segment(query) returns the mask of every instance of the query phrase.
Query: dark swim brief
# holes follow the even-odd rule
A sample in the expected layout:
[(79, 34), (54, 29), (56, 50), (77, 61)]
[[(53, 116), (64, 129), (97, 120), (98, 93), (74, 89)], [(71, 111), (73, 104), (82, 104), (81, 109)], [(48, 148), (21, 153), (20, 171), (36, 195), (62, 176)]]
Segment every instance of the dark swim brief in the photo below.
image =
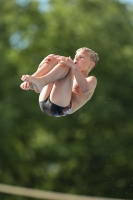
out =
[(68, 106), (64, 107), (59, 106), (51, 102), (49, 96), (47, 99), (41, 102), (39, 102), (40, 107), (43, 112), (48, 115), (56, 117), (66, 116), (66, 115), (70, 114), (71, 110), (71, 105), (72, 107), (71, 101), (70, 104)]

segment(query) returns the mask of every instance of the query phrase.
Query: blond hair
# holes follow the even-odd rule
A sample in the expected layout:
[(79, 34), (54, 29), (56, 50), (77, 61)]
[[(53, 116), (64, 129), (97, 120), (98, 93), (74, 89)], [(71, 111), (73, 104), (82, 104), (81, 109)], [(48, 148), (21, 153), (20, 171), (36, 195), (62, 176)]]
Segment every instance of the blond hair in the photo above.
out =
[(84, 50), (89, 52), (90, 53), (90, 57), (93, 62), (95, 62), (95, 66), (98, 62), (99, 61), (99, 57), (98, 54), (89, 48), (85, 47), (81, 47), (83, 48), (79, 48), (76, 52), (76, 53), (81, 50)]

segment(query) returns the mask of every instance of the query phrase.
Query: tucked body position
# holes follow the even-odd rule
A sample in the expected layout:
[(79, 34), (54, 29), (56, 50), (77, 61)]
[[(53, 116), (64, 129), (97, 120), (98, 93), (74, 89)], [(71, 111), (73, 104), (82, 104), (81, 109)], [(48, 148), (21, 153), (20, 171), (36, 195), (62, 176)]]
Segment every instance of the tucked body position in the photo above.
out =
[(46, 114), (51, 116), (58, 117), (65, 116), (73, 113), (83, 106), (83, 105), (89, 101), (94, 93), (97, 84), (97, 80), (95, 76), (88, 76), (89, 72), (95, 67), (99, 59), (98, 54), (92, 50), (86, 47), (82, 47), (76, 51), (75, 59), (73, 60), (69, 57), (60, 56), (52, 54), (46, 57), (40, 64), (36, 72), (32, 75), (23, 75), (21, 79), (24, 82), (19, 86), (24, 90), (34, 89), (38, 93), (40, 93), (39, 98), (39, 104), (42, 111)]

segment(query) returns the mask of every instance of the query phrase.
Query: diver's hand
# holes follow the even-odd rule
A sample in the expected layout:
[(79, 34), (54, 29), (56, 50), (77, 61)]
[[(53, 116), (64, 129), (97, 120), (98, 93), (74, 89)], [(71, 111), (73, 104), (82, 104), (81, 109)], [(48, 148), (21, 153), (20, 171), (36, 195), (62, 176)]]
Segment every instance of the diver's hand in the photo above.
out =
[(69, 68), (73, 69), (77, 68), (75, 64), (71, 58), (72, 57), (63, 57), (60, 59), (60, 63), (67, 65)]

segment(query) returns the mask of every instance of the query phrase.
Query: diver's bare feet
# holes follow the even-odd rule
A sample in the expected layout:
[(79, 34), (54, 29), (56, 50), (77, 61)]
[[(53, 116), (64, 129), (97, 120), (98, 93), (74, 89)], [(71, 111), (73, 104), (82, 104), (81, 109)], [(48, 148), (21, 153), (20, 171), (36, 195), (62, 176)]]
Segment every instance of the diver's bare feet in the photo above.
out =
[(23, 82), (22, 84), (21, 82), (20, 88), (24, 90), (28, 90), (27, 91), (29, 90), (33, 90), (37, 93), (41, 93), (40, 92), (35, 86), (28, 82)]
[(28, 75), (23, 75), (21, 79), (23, 81), (29, 82), (31, 84), (36, 87), (38, 93), (40, 93), (45, 85), (44, 80), (44, 78), (36, 78), (32, 76)]
[(20, 88), (24, 90), (29, 90), (31, 86), (32, 85), (28, 82), (23, 82), (22, 84), (21, 82)]

